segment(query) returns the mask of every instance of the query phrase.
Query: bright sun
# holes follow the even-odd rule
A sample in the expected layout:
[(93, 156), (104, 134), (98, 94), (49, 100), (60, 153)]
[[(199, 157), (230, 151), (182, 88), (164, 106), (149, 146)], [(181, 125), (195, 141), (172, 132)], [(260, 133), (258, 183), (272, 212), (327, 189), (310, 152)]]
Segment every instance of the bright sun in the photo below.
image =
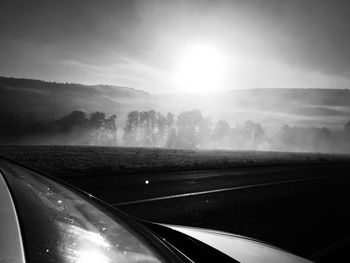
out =
[(195, 92), (199, 93), (216, 91), (222, 89), (227, 71), (227, 60), (224, 54), (216, 47), (206, 44), (198, 44), (196, 45), (192, 45), (185, 50), (181, 57), (180, 56), (176, 72), (176, 80), (178, 88), (183, 91), (190, 92)]

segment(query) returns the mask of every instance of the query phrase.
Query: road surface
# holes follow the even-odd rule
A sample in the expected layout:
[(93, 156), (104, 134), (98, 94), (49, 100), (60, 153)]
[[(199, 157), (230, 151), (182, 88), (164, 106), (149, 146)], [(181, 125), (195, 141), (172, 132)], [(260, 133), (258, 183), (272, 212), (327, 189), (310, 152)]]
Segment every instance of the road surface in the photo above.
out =
[(303, 256), (316, 259), (323, 258), (325, 263), (329, 260), (334, 262), (336, 256), (343, 256), (349, 248), (350, 226), (350, 217), (348, 211), (350, 196), (350, 164), (344, 163), (334, 164), (286, 166), (247, 167), (224, 170), (180, 172), (81, 178), (69, 178), (65, 180), (128, 213), (141, 218), (153, 221), (210, 228), (248, 236), (269, 242)]

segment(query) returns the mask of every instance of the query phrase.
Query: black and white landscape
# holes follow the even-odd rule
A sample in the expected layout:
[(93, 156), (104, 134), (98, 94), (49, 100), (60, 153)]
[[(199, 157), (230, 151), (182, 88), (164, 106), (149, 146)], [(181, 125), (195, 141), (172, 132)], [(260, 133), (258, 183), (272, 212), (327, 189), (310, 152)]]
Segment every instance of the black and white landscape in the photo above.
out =
[(77, 0), (71, 1), (40, 0), (30, 1), (13, 0), (2, 3), (0, 10), (0, 156), (23, 163), (65, 181), (94, 195), (117, 208), (145, 220), (215, 229), (260, 239), (317, 262), (348, 262), (350, 243), (350, 218), (348, 214), (350, 153), (350, 4), (344, 0), (331, 1), (275, 0), (164, 1), (152, 0)]

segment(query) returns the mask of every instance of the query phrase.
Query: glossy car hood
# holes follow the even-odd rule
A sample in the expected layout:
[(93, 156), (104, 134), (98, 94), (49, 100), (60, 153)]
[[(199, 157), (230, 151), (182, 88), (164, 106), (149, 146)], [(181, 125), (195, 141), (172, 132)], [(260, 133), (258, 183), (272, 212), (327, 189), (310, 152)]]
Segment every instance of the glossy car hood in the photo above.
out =
[(312, 261), (302, 258), (283, 250), (261, 242), (256, 240), (241, 236), (235, 235), (229, 233), (198, 228), (180, 226), (170, 225), (163, 225), (185, 234), (201, 241), (207, 244), (228, 255), (238, 261), (244, 263), (281, 263), (279, 262), (288, 263), (312, 263)]

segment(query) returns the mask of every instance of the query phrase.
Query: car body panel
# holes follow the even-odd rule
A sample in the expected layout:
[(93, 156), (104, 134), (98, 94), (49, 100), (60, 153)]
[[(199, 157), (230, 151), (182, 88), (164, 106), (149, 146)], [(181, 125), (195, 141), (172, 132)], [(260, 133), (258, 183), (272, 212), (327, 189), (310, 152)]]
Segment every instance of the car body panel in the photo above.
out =
[[(8, 221), (18, 218), (24, 240), (13, 240), (7, 249), (12, 249), (23, 244), (26, 254), (26, 258), (31, 262), (67, 262), (71, 263), (92, 262), (136, 262), (159, 263), (163, 261), (148, 243), (148, 237), (144, 238), (130, 227), (128, 223), (124, 221), (92, 198), (88, 197), (73, 189), (54, 180), (15, 164), (0, 160), (1, 171), (12, 194), (12, 198), (16, 204), (16, 210), (10, 207), (12, 212), (17, 211), (17, 215), (13, 215)], [(0, 237), (6, 242), (11, 241), (11, 236), (3, 234), (1, 225)], [(16, 229), (12, 228), (8, 232), (14, 236)], [(4, 203), (0, 210), (5, 210), (9, 205)], [(19, 259), (18, 253), (12, 258)], [(23, 261), (12, 261), (19, 263)], [(3, 262), (13, 262), (7, 260)]]
[(0, 172), (0, 219), (1, 224), (0, 247), (0, 262), (13, 263), (24, 263), (25, 261), (24, 252), (21, 233), (15, 206), (10, 192), (4, 179)]
[(213, 247), (239, 261), (239, 262), (254, 263), (281, 263), (279, 262), (288, 263), (312, 263), (312, 261), (303, 258), (290, 253), (286, 251), (264, 243), (259, 241), (241, 236), (235, 235), (229, 233), (205, 229), (199, 228), (170, 225), (165, 225), (164, 226), (168, 227), (199, 240)]

